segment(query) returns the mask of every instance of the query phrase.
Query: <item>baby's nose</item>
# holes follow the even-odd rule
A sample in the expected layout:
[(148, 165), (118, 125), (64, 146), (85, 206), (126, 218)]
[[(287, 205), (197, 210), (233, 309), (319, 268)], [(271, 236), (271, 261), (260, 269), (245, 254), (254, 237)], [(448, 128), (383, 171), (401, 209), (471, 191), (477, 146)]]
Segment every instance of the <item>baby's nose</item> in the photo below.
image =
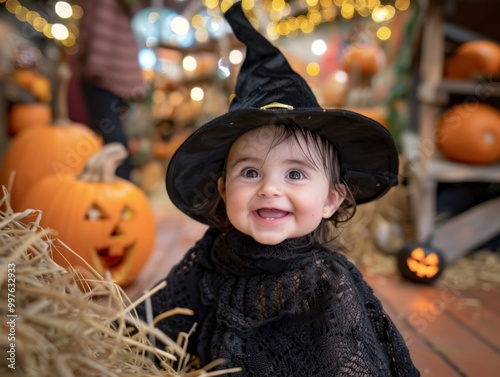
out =
[(280, 182), (276, 179), (271, 178), (267, 178), (262, 181), (261, 186), (258, 193), (261, 196), (267, 197), (280, 196), (282, 195), (282, 186)]

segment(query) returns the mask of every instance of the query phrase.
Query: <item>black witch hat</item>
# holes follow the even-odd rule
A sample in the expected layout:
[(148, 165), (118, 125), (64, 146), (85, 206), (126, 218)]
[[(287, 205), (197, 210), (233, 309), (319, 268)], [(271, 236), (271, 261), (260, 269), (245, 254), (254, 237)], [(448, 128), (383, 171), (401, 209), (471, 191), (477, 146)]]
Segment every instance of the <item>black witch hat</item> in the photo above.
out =
[(178, 149), (169, 163), (166, 178), (167, 191), (172, 202), (183, 212), (197, 221), (208, 224), (207, 218), (195, 210), (202, 204), (218, 195), (217, 182), (223, 171), (225, 159), (232, 143), (246, 132), (261, 126), (274, 124), (295, 125), (309, 129), (330, 141), (337, 150), (342, 174), (352, 187), (357, 204), (362, 204), (379, 198), (398, 182), (398, 152), (391, 134), (375, 120), (347, 110), (321, 108), (306, 81), (292, 69), (283, 54), (256, 30), (246, 17), (239, 1), (224, 14), (237, 38), (246, 45), (246, 56), (239, 73), (233, 99), (228, 112), (210, 121), (192, 133)]

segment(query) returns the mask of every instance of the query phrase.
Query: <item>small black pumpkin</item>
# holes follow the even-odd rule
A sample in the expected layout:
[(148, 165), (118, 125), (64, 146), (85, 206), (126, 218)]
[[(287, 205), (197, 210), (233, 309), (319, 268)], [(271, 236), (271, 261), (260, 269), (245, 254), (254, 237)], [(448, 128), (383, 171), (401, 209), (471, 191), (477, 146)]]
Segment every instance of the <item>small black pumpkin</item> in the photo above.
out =
[(412, 243), (406, 243), (398, 254), (398, 267), (403, 277), (414, 282), (425, 284), (431, 284), (440, 276), (444, 269), (445, 265), (444, 257), (442, 253), (427, 245)]

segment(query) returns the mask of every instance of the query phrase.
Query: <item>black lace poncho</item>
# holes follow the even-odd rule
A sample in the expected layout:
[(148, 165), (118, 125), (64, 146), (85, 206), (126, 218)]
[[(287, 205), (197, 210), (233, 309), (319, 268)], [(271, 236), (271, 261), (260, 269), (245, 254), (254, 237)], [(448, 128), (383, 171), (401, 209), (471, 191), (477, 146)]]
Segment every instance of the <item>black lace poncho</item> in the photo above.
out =
[[(235, 231), (225, 234), (210, 228), (204, 236), (185, 256), (166, 278), (168, 286), (152, 297), (154, 316), (175, 307), (186, 307), (194, 310), (195, 316), (175, 316), (160, 321), (157, 326), (175, 340), (180, 331), (188, 332), (196, 321), (197, 330), (189, 339), (190, 353), (199, 356), (202, 366), (218, 358), (227, 360), (220, 368), (242, 367), (243, 372), (230, 374), (235, 377), (251, 376), (259, 377), (354, 376), (379, 377), (399, 376), (410, 377), (420, 375), (411, 361), (408, 350), (400, 334), (359, 272), (345, 257), (322, 248), (299, 247), (287, 241), (275, 246), (260, 245), (251, 238)], [(139, 314), (144, 316), (144, 308), (139, 308)]]

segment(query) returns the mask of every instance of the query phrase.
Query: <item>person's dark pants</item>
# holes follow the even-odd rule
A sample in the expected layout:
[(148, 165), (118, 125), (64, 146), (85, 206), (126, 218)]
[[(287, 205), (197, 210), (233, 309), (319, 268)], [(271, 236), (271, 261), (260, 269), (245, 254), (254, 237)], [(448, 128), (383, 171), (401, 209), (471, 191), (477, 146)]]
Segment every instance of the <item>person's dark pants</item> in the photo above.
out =
[[(128, 139), (123, 126), (121, 117), (125, 114), (127, 107), (126, 103), (119, 97), (107, 90), (94, 85), (83, 80), (81, 83), (83, 93), (88, 110), (89, 126), (97, 133), (102, 136), (105, 144), (113, 142), (119, 142), (124, 145), (128, 152)], [(125, 161), (116, 169), (116, 175), (129, 181), (132, 167), (131, 159), (129, 154)]]

